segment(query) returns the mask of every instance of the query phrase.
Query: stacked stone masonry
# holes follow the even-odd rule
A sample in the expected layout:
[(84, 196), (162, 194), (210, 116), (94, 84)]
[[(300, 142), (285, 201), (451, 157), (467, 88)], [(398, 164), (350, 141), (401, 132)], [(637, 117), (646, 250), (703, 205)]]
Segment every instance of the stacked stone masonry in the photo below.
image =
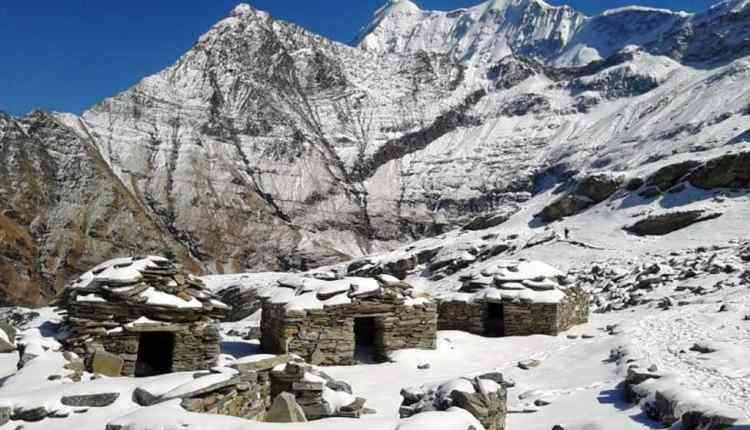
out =
[[(502, 306), (503, 336), (523, 336), (540, 334), (556, 336), (574, 326), (588, 322), (589, 304), (588, 295), (581, 289), (577, 287), (570, 287), (565, 290), (565, 297), (560, 303), (534, 303), (519, 301), (505, 301), (495, 302)], [(487, 335), (487, 319), (489, 314), (488, 309), (492, 302), (483, 300), (461, 301), (439, 301), (438, 310), (438, 330), (458, 330), (480, 335)]]
[(264, 352), (279, 354), (290, 353), (298, 354), (312, 364), (332, 365), (341, 364), (355, 364), (355, 318), (374, 318), (374, 347), (376, 359), (385, 360), (389, 352), (407, 348), (432, 349), (436, 348), (437, 308), (433, 302), (425, 302), (421, 304), (405, 305), (403, 299), (389, 300), (381, 298), (359, 299), (348, 304), (329, 306), (319, 309), (299, 311), (288, 311), (283, 304), (264, 303), (261, 322), (262, 337), (261, 341)]

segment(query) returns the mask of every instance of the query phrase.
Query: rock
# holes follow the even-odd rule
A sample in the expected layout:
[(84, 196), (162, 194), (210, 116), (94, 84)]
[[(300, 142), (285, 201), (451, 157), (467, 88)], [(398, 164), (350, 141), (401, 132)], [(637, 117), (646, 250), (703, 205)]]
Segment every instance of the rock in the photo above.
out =
[(296, 401), (294, 395), (286, 392), (281, 392), (274, 400), (265, 417), (266, 422), (280, 423), (303, 422), (307, 422), (307, 419), (303, 410)]
[(16, 346), (8, 342), (1, 338), (0, 339), (0, 353), (9, 353), (13, 352), (17, 349)]
[(529, 370), (533, 368), (538, 367), (541, 363), (541, 361), (533, 359), (529, 359), (527, 360), (523, 360), (518, 363), (518, 367), (524, 370)]
[(626, 190), (631, 191), (631, 192), (636, 191), (641, 188), (644, 184), (645, 183), (643, 179), (638, 177), (637, 177), (630, 179), (625, 186)]
[(690, 160), (688, 161), (668, 165), (659, 169), (647, 178), (646, 185), (658, 187), (662, 191), (666, 191), (676, 185), (692, 170), (701, 164), (700, 162)]
[(593, 205), (595, 203), (590, 199), (584, 196), (572, 195), (566, 195), (556, 200), (552, 203), (544, 208), (538, 215), (544, 222), (553, 222), (579, 213)]
[(750, 152), (741, 152), (743, 153), (728, 154), (708, 161), (704, 164), (696, 169), (689, 175), (687, 179), (693, 186), (704, 189), (727, 188), (750, 188)]
[(4, 331), (7, 335), (9, 339), (10, 339), (12, 343), (17, 334), (17, 332), (15, 328), (12, 324), (9, 323), (4, 321), (0, 321), (0, 330)]
[(349, 394), (353, 393), (351, 385), (343, 381), (333, 380), (326, 382), (326, 386), (331, 389), (338, 392), (345, 392)]
[(428, 363), (422, 363), (417, 366), (418, 369), (423, 370), (430, 369), (431, 365)]
[(10, 421), (11, 413), (11, 408), (6, 406), (0, 406), (0, 427), (1, 427)]
[(570, 216), (577, 214), (592, 206), (605, 200), (614, 194), (622, 185), (624, 181), (624, 177), (601, 173), (587, 176), (578, 181), (573, 191), (559, 198), (545, 208), (538, 214), (544, 222), (552, 222)]
[(514, 210), (501, 213), (495, 213), (478, 216), (462, 227), (463, 230), (472, 231), (483, 230), (500, 225), (506, 222), (516, 211)]
[(33, 422), (40, 421), (47, 417), (49, 414), (45, 407), (39, 407), (35, 408), (23, 410), (23, 409), (14, 410), (11, 416), (11, 420)]
[(534, 405), (540, 407), (546, 406), (550, 404), (551, 403), (547, 401), (542, 399), (538, 399), (534, 401)]
[(624, 227), (624, 230), (636, 235), (643, 236), (658, 236), (665, 235), (684, 228), (696, 223), (714, 219), (719, 217), (723, 214), (716, 212), (712, 212), (704, 210), (694, 210), (690, 211), (679, 211), (650, 216), (630, 226)]
[(268, 371), (281, 364), (287, 364), (293, 361), (297, 361), (299, 359), (289, 354), (284, 354), (276, 356), (270, 358), (247, 363), (240, 363), (232, 364), (230, 367), (242, 372), (257, 372)]
[(357, 397), (354, 402), (348, 405), (343, 406), (339, 409), (344, 412), (351, 412), (360, 411), (363, 409), (366, 402), (366, 399), (359, 397)]
[(716, 411), (706, 412), (708, 411), (688, 411), (681, 416), (681, 421), (685, 430), (720, 430), (730, 427), (736, 423), (739, 419), (738, 417), (726, 415)]
[(703, 354), (712, 353), (716, 352), (718, 350), (713, 347), (713, 346), (703, 343), (695, 343), (690, 349), (690, 351), (698, 352)]
[(552, 430), (566, 430), (563, 426), (559, 425), (554, 425), (552, 428)]
[(647, 369), (649, 373), (650, 372), (657, 372), (658, 370), (658, 366), (654, 364)]
[(582, 337), (584, 339), (592, 339), (596, 337), (595, 335), (587, 334), (583, 334)]
[(119, 397), (121, 393), (103, 393), (99, 394), (80, 395), (68, 396), (63, 396), (61, 399), (61, 403), (66, 406), (87, 407), (104, 407), (113, 404)]
[(92, 373), (96, 373), (112, 377), (117, 377), (121, 376), (124, 360), (120, 357), (100, 349), (95, 351), (91, 358), (91, 361), (90, 365)]
[(133, 393), (133, 401), (138, 404), (142, 406), (150, 406), (157, 403), (159, 400), (159, 396), (154, 395), (148, 391), (141, 387), (137, 387)]
[(479, 379), (490, 380), (495, 382), (501, 385), (505, 385), (507, 386), (508, 381), (504, 380), (503, 374), (499, 372), (489, 372), (478, 376)]

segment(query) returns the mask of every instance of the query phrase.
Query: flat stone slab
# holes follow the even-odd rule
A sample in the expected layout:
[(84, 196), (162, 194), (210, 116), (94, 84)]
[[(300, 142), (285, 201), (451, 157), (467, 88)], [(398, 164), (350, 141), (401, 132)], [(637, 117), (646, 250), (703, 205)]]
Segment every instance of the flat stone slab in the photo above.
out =
[(87, 407), (105, 407), (114, 403), (119, 397), (121, 393), (103, 393), (99, 394), (79, 395), (67, 396), (61, 397), (61, 403), (66, 406)]

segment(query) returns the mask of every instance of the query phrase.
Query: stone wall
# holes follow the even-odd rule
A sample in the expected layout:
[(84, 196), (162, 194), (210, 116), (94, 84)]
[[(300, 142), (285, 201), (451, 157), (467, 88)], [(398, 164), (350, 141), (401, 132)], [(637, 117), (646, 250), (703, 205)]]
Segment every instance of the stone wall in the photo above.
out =
[(264, 303), (261, 324), (261, 341), (264, 352), (277, 354), (290, 353), (298, 354), (312, 364), (355, 364), (354, 354), (355, 350), (354, 322), (355, 318), (373, 317), (375, 321), (375, 337), (374, 346), (377, 359), (385, 360), (389, 352), (407, 348), (434, 349), (437, 326), (437, 306), (431, 302), (410, 306), (403, 305), (403, 301), (363, 300), (356, 300), (350, 304), (327, 306), (323, 309), (287, 312), (283, 304)]
[(590, 303), (590, 298), (588, 294), (584, 292), (582, 288), (578, 287), (571, 287), (565, 290), (566, 297), (561, 303), (558, 316), (558, 323), (559, 331), (564, 331), (574, 326), (588, 322)]
[[(161, 331), (174, 333), (175, 340), (172, 367), (173, 372), (208, 369), (215, 366), (220, 352), (220, 337), (217, 323), (210, 322), (197, 322), (197, 323), (177, 325), (165, 325), (150, 331)], [(122, 376), (134, 376), (141, 332), (148, 331), (134, 327), (130, 329), (125, 328), (114, 332), (90, 331), (86, 337), (77, 336), (67, 341), (66, 345), (68, 349), (88, 359), (96, 349), (102, 349), (118, 356), (123, 359)]]
[(557, 326), (559, 305), (555, 304), (531, 303), (504, 303), (503, 307), (505, 327), (505, 335), (510, 336), (547, 335), (556, 336), (559, 331)]
[(481, 303), (473, 303), (461, 301), (441, 301), (438, 306), (438, 330), (457, 330), (480, 335), (484, 335), (484, 315), (486, 306)]

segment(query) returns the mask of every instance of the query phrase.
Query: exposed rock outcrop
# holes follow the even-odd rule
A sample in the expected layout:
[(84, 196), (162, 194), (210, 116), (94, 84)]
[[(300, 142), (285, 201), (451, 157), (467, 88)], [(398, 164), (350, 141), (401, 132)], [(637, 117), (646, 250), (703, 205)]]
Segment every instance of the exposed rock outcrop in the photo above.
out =
[(644, 236), (659, 236), (668, 234), (687, 227), (693, 224), (718, 218), (722, 215), (721, 213), (703, 210), (692, 210), (688, 211), (677, 211), (650, 216), (630, 226), (624, 227), (625, 230), (633, 234)]
[(624, 178), (620, 176), (616, 176), (609, 174), (597, 174), (587, 176), (578, 181), (572, 191), (561, 197), (556, 200), (542, 210), (539, 215), (544, 222), (552, 222), (570, 216), (577, 214), (592, 206), (605, 200), (614, 194), (624, 184)]

